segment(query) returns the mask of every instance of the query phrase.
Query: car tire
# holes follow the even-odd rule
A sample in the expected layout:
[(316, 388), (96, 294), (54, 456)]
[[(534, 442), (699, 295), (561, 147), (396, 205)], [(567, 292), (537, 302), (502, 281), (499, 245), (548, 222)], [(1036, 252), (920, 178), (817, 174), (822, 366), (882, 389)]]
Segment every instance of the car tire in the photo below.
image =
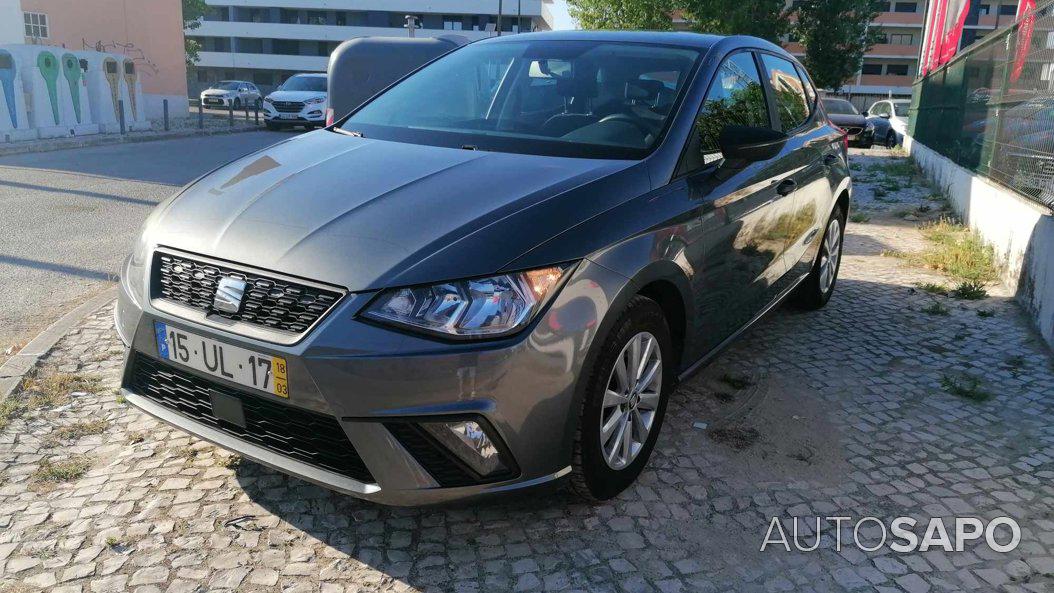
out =
[(894, 149), (897, 145), (897, 139), (895, 131), (890, 130), (887, 134), (885, 140), (885, 147), (889, 149)]
[(790, 300), (791, 304), (799, 309), (816, 310), (825, 306), (834, 292), (843, 251), (845, 216), (840, 207), (836, 207), (828, 220), (816, 259), (809, 274), (795, 290)]
[(267, 129), (272, 131), (276, 131), (280, 129), (280, 126), (276, 124), (269, 122), (265, 122), (265, 125)]
[[(660, 431), (675, 373), (671, 335), (663, 311), (655, 301), (636, 295), (621, 314), (602, 344), (590, 368), (584, 370), (585, 385), (574, 443), (570, 482), (572, 490), (580, 497), (591, 502), (600, 502), (616, 496), (634, 482), (647, 463)], [(628, 373), (639, 366), (640, 359), (647, 361), (639, 377), (625, 382), (616, 366)], [(610, 428), (606, 431), (602, 430), (601, 422), (605, 420)], [(609, 397), (608, 391), (619, 393), (623, 397)], [(654, 366), (655, 375), (649, 380), (648, 374)], [(601, 434), (605, 432), (608, 439), (603, 444)], [(630, 367), (631, 358), (639, 362)], [(650, 341), (651, 351), (645, 355)]]
[(860, 148), (865, 149), (870, 149), (874, 146), (873, 140), (861, 145)]
[(241, 102), (240, 98), (235, 98), (233, 102), (233, 109), (238, 111), (241, 107)]

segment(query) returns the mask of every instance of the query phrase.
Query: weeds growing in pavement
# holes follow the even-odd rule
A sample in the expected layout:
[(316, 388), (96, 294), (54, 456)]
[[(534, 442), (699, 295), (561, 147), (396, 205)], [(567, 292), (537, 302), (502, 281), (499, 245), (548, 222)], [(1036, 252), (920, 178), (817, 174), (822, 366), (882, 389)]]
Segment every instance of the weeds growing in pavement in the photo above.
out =
[(977, 312), (978, 317), (985, 318), (989, 318), (994, 316), (996, 312), (992, 309), (978, 309)]
[(941, 379), (942, 388), (948, 393), (974, 401), (980, 402), (985, 401), (991, 398), (992, 394), (983, 389), (981, 382), (978, 378), (970, 376), (965, 376), (961, 378), (956, 378), (949, 375), (943, 375)]
[(866, 223), (870, 221), (870, 217), (863, 213), (857, 212), (850, 215), (850, 221), (854, 223)]
[(916, 286), (919, 290), (930, 294), (934, 294), (943, 296), (947, 296), (950, 290), (944, 285), (935, 283), (927, 282), (925, 283), (917, 283)]
[(97, 377), (63, 373), (38, 377), (24, 378), (18, 391), (0, 403), (0, 429), (5, 428), (11, 420), (37, 409), (54, 407), (66, 403), (69, 399), (69, 394), (77, 391), (92, 392), (98, 389), (100, 381)]
[(935, 301), (934, 302), (920, 310), (925, 313), (940, 316), (946, 316), (950, 314), (950, 309), (946, 306), (939, 302)]
[(72, 456), (56, 461), (43, 460), (37, 469), (32, 475), (32, 481), (38, 484), (53, 484), (72, 481), (82, 477), (90, 468), (92, 464), (90, 459), (84, 456)]
[(994, 261), (994, 250), (983, 242), (978, 234), (959, 224), (943, 219), (919, 228), (924, 237), (931, 243), (923, 252), (913, 253), (898, 252), (897, 256), (911, 263), (946, 273), (962, 283), (984, 284), (992, 281), (998, 276)]
[(953, 292), (953, 296), (959, 299), (968, 300), (981, 300), (987, 298), (988, 294), (985, 288), (985, 283), (973, 281), (964, 281), (957, 286)]
[(907, 158), (897, 158), (890, 161), (891, 162), (884, 163), (871, 167), (870, 172), (879, 172), (891, 177), (910, 178), (916, 174), (917, 169), (913, 161)]
[(109, 424), (107, 420), (101, 419), (79, 422), (69, 425), (63, 426), (57, 429), (50, 434), (45, 441), (45, 445), (50, 446), (55, 446), (64, 441), (75, 440), (87, 436), (100, 434), (105, 431)]
[(745, 377), (735, 376), (725, 373), (718, 379), (723, 383), (737, 390), (743, 389), (753, 384), (749, 379)]

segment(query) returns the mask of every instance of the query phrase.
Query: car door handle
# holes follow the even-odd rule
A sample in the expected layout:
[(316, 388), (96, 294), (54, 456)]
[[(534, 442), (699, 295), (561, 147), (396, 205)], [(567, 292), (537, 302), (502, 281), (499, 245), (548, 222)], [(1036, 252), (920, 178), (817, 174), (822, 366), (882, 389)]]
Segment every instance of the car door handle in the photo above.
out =
[(827, 166), (833, 166), (840, 159), (835, 153), (830, 153), (824, 156), (824, 164)]
[(776, 192), (782, 196), (786, 196), (794, 192), (797, 188), (797, 183), (792, 179), (785, 179), (777, 185)]

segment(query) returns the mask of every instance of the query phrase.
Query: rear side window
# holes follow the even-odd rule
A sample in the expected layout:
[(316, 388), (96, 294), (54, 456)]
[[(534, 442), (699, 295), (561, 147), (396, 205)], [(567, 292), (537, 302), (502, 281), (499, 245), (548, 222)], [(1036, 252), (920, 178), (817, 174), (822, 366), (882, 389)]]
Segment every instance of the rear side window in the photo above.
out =
[(719, 133), (726, 125), (735, 125), (770, 128), (770, 121), (762, 84), (752, 53), (740, 52), (726, 58), (717, 71), (695, 121), (693, 132), (680, 168), (680, 172), (690, 172), (721, 158), (718, 142)]
[(768, 54), (762, 54), (762, 60), (766, 70), (770, 86), (774, 92), (778, 114), (784, 132), (790, 131), (800, 126), (808, 119), (810, 112), (810, 103), (806, 95), (805, 87), (794, 66), (790, 61)]

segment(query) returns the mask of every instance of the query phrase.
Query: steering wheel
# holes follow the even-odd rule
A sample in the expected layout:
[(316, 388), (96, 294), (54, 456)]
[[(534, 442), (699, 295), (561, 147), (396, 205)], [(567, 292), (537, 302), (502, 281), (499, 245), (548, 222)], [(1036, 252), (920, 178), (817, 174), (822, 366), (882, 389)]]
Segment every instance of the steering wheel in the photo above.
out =
[(615, 121), (627, 123), (635, 127), (647, 136), (654, 132), (642, 122), (639, 118), (633, 117), (624, 113), (616, 113), (604, 117), (597, 122), (599, 124)]

